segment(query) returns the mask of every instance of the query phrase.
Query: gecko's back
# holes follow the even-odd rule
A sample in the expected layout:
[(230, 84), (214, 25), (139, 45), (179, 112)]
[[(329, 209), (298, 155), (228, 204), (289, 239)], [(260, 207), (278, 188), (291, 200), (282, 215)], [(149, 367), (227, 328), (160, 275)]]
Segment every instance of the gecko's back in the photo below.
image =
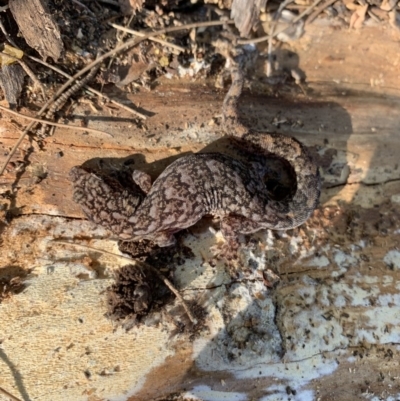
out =
[(218, 153), (205, 153), (182, 157), (167, 167), (154, 183), (150, 191), (137, 210), (129, 219), (131, 225), (124, 235), (128, 238), (138, 239), (143, 238), (151, 239), (159, 242), (157, 238), (158, 234), (165, 233), (172, 234), (182, 229), (192, 226), (205, 215), (212, 215), (222, 217), (232, 214), (244, 215), (248, 218), (262, 215), (265, 205), (268, 201), (267, 193), (260, 174), (260, 169), (255, 169), (252, 165), (243, 163), (229, 156)]

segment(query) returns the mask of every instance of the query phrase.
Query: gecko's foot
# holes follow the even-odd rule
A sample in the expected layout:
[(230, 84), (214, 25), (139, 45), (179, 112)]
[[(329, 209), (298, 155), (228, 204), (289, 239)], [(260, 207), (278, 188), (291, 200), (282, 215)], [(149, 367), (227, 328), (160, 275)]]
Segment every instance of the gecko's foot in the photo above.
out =
[(228, 266), (233, 266), (237, 264), (238, 259), (239, 243), (237, 242), (227, 241), (222, 244), (217, 244), (211, 247), (211, 251), (216, 259), (224, 261)]
[(160, 232), (162, 233), (158, 233), (154, 238), (151, 239), (160, 247), (168, 247), (176, 245), (177, 242), (175, 237), (174, 235), (167, 232)]
[(158, 248), (157, 244), (150, 240), (130, 241), (119, 240), (118, 245), (121, 252), (128, 254), (133, 258), (140, 258), (148, 256), (152, 252)]

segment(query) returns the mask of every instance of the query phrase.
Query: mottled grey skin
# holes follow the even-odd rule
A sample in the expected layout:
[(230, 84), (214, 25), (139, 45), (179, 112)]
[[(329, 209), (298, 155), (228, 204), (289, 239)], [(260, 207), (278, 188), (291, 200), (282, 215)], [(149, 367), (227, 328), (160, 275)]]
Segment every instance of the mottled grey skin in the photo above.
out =
[(126, 224), (129, 217), (133, 215), (138, 207), (146, 196), (146, 194), (141, 185), (133, 177), (129, 177), (130, 179), (129, 185), (124, 186), (115, 178), (109, 175), (104, 175), (97, 171), (76, 166), (71, 169), (70, 174), (70, 178), (74, 186), (73, 200), (79, 204), (87, 217), (94, 222), (108, 228), (116, 234), (121, 234), (121, 224)]
[[(305, 222), (316, 207), (320, 193), (320, 180), (318, 171), (307, 151), (300, 142), (292, 138), (277, 134), (251, 132), (239, 122), (237, 115), (237, 103), (242, 90), (243, 78), (240, 68), (236, 66), (232, 70), (232, 85), (226, 96), (223, 108), (224, 124), (228, 135), (232, 137), (236, 145), (250, 155), (256, 155), (256, 159), (249, 158), (249, 162), (239, 161), (229, 156), (217, 153), (195, 154), (183, 157), (169, 165), (152, 185), (149, 176), (139, 171), (133, 173), (134, 183), (128, 188), (112, 183), (107, 182), (95, 172), (76, 166), (71, 171), (71, 178), (74, 184), (74, 200), (81, 205), (86, 215), (93, 221), (110, 229), (122, 239), (135, 241), (148, 238), (161, 246), (173, 245), (175, 241), (173, 234), (194, 224), (205, 215), (219, 216), (221, 223), (221, 229), (231, 248), (237, 248), (237, 234), (250, 234), (265, 228), (284, 230), (291, 229)], [(270, 176), (268, 161), (271, 156), (282, 158), (288, 162), (293, 170), (296, 178), (296, 184), (291, 194), (281, 201), (272, 200), (266, 184)]]

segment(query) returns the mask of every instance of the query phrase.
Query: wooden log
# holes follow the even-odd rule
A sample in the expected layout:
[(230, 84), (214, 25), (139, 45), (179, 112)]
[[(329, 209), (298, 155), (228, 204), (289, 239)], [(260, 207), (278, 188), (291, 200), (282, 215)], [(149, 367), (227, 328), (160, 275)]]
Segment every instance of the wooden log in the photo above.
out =
[[(281, 89), (281, 96), (246, 92), (241, 103), (241, 113), (252, 127), (277, 130), (297, 137), (313, 149), (325, 179), (320, 207), (306, 224), (294, 231), (258, 233), (240, 253), (239, 266), (248, 275), (241, 281), (233, 280), (223, 262), (214, 258), (210, 245), (218, 247), (223, 239), (206, 219), (185, 234), (183, 241), (195, 254), (175, 269), (175, 282), (186, 300), (199, 304), (207, 311), (204, 328), (194, 335), (177, 333), (175, 308), (155, 326), (140, 325), (127, 332), (106, 318), (106, 289), (113, 281), (113, 271), (126, 263), (112, 256), (50, 242), (61, 235), (75, 242), (118, 253), (116, 242), (107, 239), (108, 232), (86, 221), (78, 207), (72, 202), (68, 170), (86, 160), (102, 158), (116, 166), (132, 157), (135, 167), (156, 176), (175, 158), (187, 152), (227, 149), (218, 123), (224, 91), (215, 89), (211, 83), (164, 81), (155, 91), (139, 93), (132, 99), (153, 114), (142, 128), (137, 128), (130, 116), (109, 107), (87, 117), (88, 105), (74, 109), (75, 123), (82, 117), (92, 127), (110, 132), (114, 137), (85, 135), (80, 132), (59, 129), (46, 142), (45, 150), (25, 154), (32, 145), (27, 140), (1, 181), (4, 222), (13, 214), (10, 224), (3, 224), (0, 263), (0, 283), (10, 283), (10, 279), (20, 276), (25, 286), (21, 292), (6, 293), (0, 304), (0, 387), (22, 400), (78, 400), (227, 399), (231, 400), (270, 399), (363, 399), (371, 394), (395, 399), (400, 392), (398, 366), (400, 330), (398, 273), (400, 268), (399, 235), (400, 187), (398, 157), (400, 146), (397, 131), (400, 125), (398, 109), (397, 32), (366, 27), (361, 34), (313, 25), (301, 40), (291, 45), (290, 51), (297, 55), (298, 65), (307, 75), (307, 96), (297, 89)], [(0, 164), (18, 137), (13, 118), (4, 115), (1, 123)], [(18, 162), (28, 157), (28, 170), (18, 177)], [(273, 287), (273, 273), (280, 277)]]

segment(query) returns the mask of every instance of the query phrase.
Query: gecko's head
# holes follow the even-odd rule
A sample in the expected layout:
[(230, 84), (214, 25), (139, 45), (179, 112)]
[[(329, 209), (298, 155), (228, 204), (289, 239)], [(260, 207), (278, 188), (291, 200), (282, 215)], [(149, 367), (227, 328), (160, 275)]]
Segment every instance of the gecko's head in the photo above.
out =
[(285, 160), (278, 158), (271, 158), (268, 163), (268, 168), (264, 171), (263, 178), (263, 182), (268, 193), (269, 198), (275, 201), (282, 201), (295, 195), (297, 188), (297, 181), (295, 172), (291, 165)]

